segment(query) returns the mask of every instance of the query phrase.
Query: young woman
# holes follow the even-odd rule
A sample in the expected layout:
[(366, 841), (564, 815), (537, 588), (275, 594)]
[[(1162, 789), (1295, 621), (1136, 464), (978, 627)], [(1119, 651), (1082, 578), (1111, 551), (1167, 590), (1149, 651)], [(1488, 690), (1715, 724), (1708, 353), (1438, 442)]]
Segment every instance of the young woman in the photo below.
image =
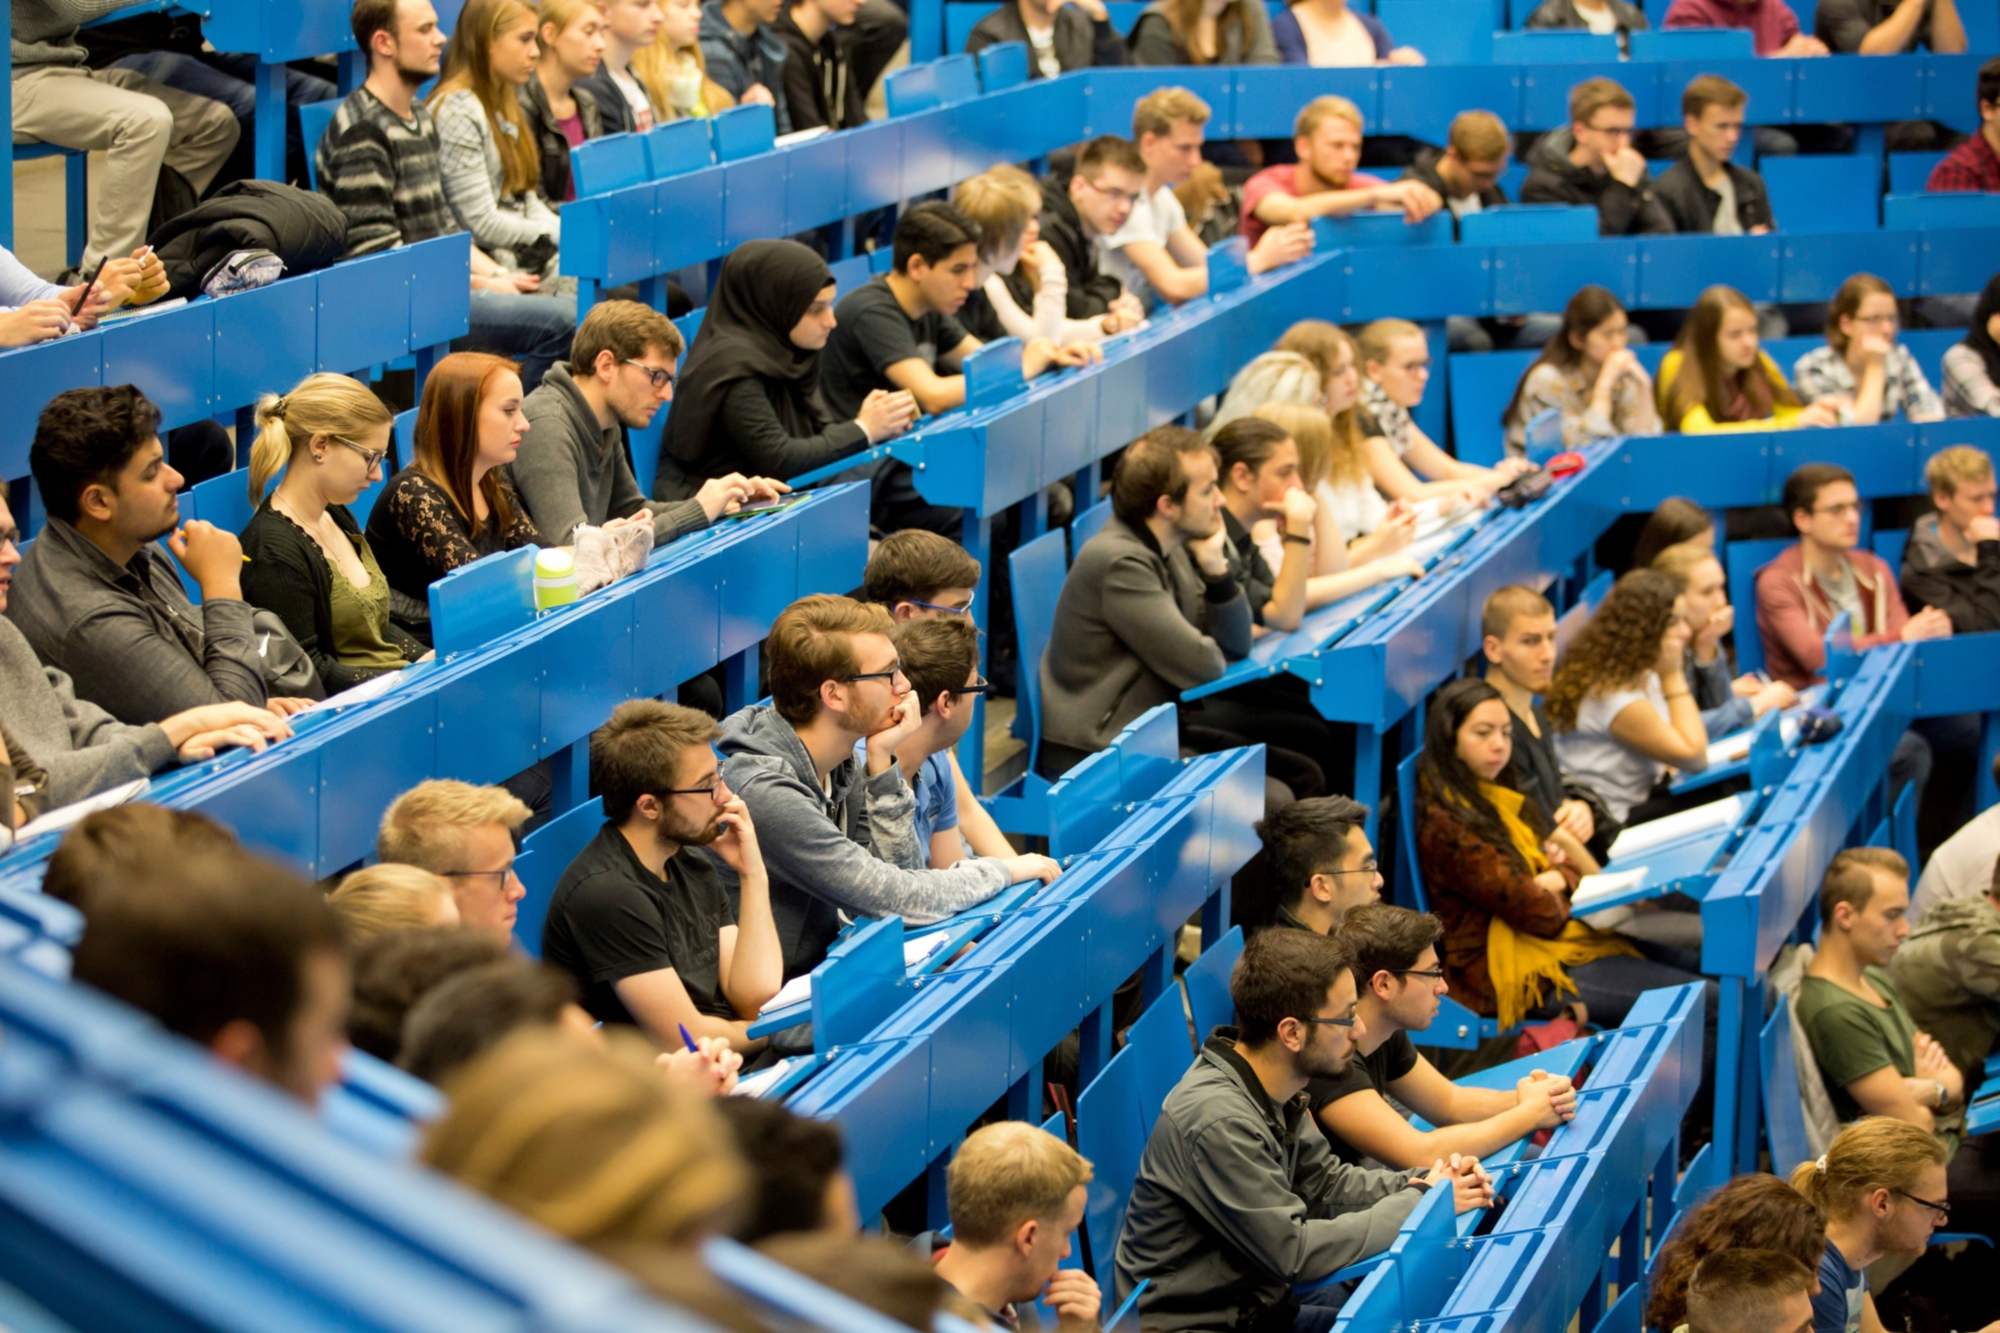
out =
[(1008, 163), (960, 183), (951, 203), (981, 227), (977, 275), (980, 284), (956, 316), (961, 325), (985, 342), (1013, 335), (1022, 339), (1047, 338), (1060, 343), (1096, 341), (1134, 326), (1144, 317), (1135, 300), (1122, 294), (1111, 312), (1091, 318), (1071, 319), (1066, 316), (1067, 270), (1052, 248), (1039, 238), (1040, 189), (1026, 172)]
[(1951, 416), (2000, 416), (2000, 273), (1986, 284), (1974, 308), (1964, 340), (1945, 351), (1943, 362), (1944, 402)]
[(661, 447), (662, 492), (692, 495), (706, 479), (734, 474), (789, 478), (903, 433), (915, 419), (916, 403), (908, 391), (871, 391), (854, 420), (834, 421), (819, 391), (820, 354), (834, 326), (835, 282), (824, 260), (804, 245), (787, 239), (747, 242), (728, 255), (685, 366)]
[[(284, 395), (266, 396), (255, 411), (260, 429), (251, 450), (249, 487), (258, 507), (243, 532), (243, 593), (248, 602), (277, 614), (311, 660), (328, 695), (426, 657), (425, 646), (391, 622), (389, 586), (375, 552), (347, 507), (381, 476), (381, 463), (390, 445), (391, 412), (367, 387), (342, 374), (315, 374)], [(281, 470), (284, 478), (269, 496), (264, 493)]]
[(1575, 639), (1557, 667), (1545, 701), (1563, 770), (1585, 781), (1601, 795), (1616, 822), (1629, 825), (1633, 811), (1647, 801), (1667, 766), (1688, 772), (1706, 767), (1708, 736), (1686, 675), (1685, 664), (1690, 635), (1673, 580), (1654, 570), (1635, 570), (1622, 577)]
[(1770, 357), (1759, 349), (1758, 316), (1750, 300), (1734, 289), (1719, 284), (1703, 291), (1662, 363), (1657, 386), (1661, 415), (1668, 429), (1684, 432), (1759, 431), (1839, 424), (1840, 403), (1828, 399), (1805, 405)]
[(1280, 63), (1268, 15), (1260, 0), (1155, 0), (1140, 15), (1127, 38), (1127, 53), (1131, 64), (1149, 66), (1269, 64)]
[(410, 623), (427, 625), (428, 586), (455, 568), (492, 553), (541, 543), (541, 535), (510, 484), (497, 470), (512, 462), (528, 425), (521, 408), (524, 395), (516, 363), (486, 353), (454, 353), (439, 361), (423, 385), (411, 463), (392, 479), (372, 510), (366, 531), (392, 590), (409, 601), (397, 610)]
[(1795, 690), (1783, 681), (1767, 681), (1748, 674), (1731, 679), (1729, 655), (1721, 642), (1733, 629), (1733, 608), (1728, 602), (1724, 569), (1712, 550), (1693, 543), (1669, 547), (1654, 560), (1651, 568), (1667, 576), (1679, 590), (1680, 613), (1690, 633), (1684, 674), (1693, 689), (1707, 735), (1713, 739), (1748, 727), (1772, 707), (1787, 708), (1795, 701)]
[(1415, 500), (1445, 493), (1474, 499), (1474, 490), (1486, 497), (1532, 467), (1524, 459), (1508, 458), (1492, 469), (1462, 463), (1450, 456), (1415, 425), (1409, 412), (1421, 403), (1430, 377), (1430, 353), (1422, 328), (1401, 319), (1381, 319), (1364, 327), (1357, 341), (1363, 378), (1360, 387), (1361, 430), (1368, 439), (1369, 470), (1379, 488), (1391, 498)]
[(1821, 1158), (1801, 1164), (1791, 1173), (1791, 1186), (1826, 1218), (1825, 1246), (1817, 1267), (1821, 1290), (1813, 1299), (1814, 1333), (1879, 1333), (1884, 1327), (1869, 1289), (1868, 1268), (1888, 1256), (1921, 1257), (1933, 1232), (1948, 1225), (1947, 1147), (1937, 1136), (1898, 1119), (1873, 1115), (1845, 1126)]
[(1314, 489), (1323, 513), (1349, 538), (1349, 556), (1357, 563), (1399, 551), (1415, 537), (1416, 515), (1409, 502), (1390, 503), (1376, 486), (1370, 468), (1368, 443), (1361, 433), (1359, 401), (1360, 376), (1358, 347), (1346, 331), (1327, 321), (1307, 319), (1290, 326), (1274, 350), (1296, 353), (1311, 361), (1320, 374), (1323, 389), (1322, 404), (1333, 424), (1334, 442), (1324, 480)]
[(1602, 286), (1588, 285), (1575, 292), (1564, 311), (1563, 326), (1524, 375), (1502, 416), (1507, 454), (1524, 457), (1527, 422), (1551, 407), (1560, 411), (1564, 445), (1572, 448), (1598, 439), (1662, 433), (1650, 376), (1627, 346), (1628, 317), (1623, 305)]
[(460, 225), (472, 234), (473, 243), (505, 268), (553, 277), (560, 236), (560, 219), (541, 194), (542, 162), (538, 140), (523, 108), (520, 91), (531, 78), (540, 55), (535, 11), (520, 0), (467, 0), (449, 46), (443, 74), (428, 103), (438, 129), (440, 169), (445, 197)]
[(605, 49), (604, 14), (594, 0), (542, 0), (536, 11), (541, 54), (533, 72), (520, 91), (520, 101), (536, 137), (540, 156), (540, 191), (545, 200), (555, 205), (576, 198), (570, 163), (570, 150), (605, 133), (596, 95), (578, 83), (598, 71)]
[(1730, 1248), (1762, 1248), (1792, 1256), (1810, 1271), (1818, 1270), (1826, 1241), (1826, 1221), (1817, 1208), (1784, 1181), (1771, 1174), (1759, 1172), (1737, 1176), (1686, 1213), (1663, 1242), (1648, 1287), (1644, 1327), (1669, 1333), (1687, 1322), (1686, 1299), (1689, 1281), (1700, 1261), (1708, 1255)]
[(1424, 57), (1415, 48), (1395, 46), (1385, 25), (1371, 15), (1353, 12), (1345, 0), (1294, 0), (1293, 4), (1270, 21), (1275, 44), (1283, 63), (1322, 67), (1357, 67), (1381, 65), (1423, 65)]
[[(1271, 401), (1252, 414), (1283, 429), (1297, 448), (1300, 486), (1314, 501), (1305, 610), (1317, 609), (1390, 579), (1422, 576), (1422, 565), (1394, 553), (1408, 542), (1414, 523), (1396, 522), (1349, 544), (1326, 502), (1329, 478), (1336, 464), (1352, 474), (1361, 469), (1356, 439), (1341, 439), (1334, 421), (1322, 407)], [(1289, 545), (1277, 524), (1267, 520), (1253, 528), (1260, 550), (1272, 568), (1278, 568)], [(1373, 493), (1363, 473), (1360, 482)]]
[(700, 0), (661, 0), (663, 20), (653, 43), (636, 51), (629, 66), (649, 94), (657, 120), (662, 122), (691, 117), (707, 117), (737, 104), (735, 97), (706, 76), (705, 60), (698, 39), (701, 11)]
[(1893, 292), (1881, 278), (1864, 273), (1847, 278), (1829, 304), (1825, 328), (1826, 346), (1807, 352), (1794, 363), (1794, 377), (1801, 395), (1811, 401), (1851, 402), (1851, 424), (1871, 425), (1900, 414), (1917, 422), (1942, 420), (1945, 408), (1907, 348), (1897, 341), (1898, 306)]
[(1681, 497), (1666, 497), (1648, 517), (1635, 544), (1631, 568), (1647, 568), (1669, 547), (1677, 545), (1699, 546), (1712, 552), (1715, 544), (1714, 520), (1707, 510), (1694, 501)]

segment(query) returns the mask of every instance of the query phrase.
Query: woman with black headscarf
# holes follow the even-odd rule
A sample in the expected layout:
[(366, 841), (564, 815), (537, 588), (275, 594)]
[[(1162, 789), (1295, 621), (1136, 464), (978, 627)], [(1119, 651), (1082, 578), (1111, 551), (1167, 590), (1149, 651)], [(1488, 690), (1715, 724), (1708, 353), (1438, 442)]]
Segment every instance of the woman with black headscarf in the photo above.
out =
[(1945, 351), (1943, 362), (1943, 397), (1949, 416), (2000, 416), (2000, 273), (1988, 281), (1974, 308), (1964, 340)]
[(825, 261), (806, 246), (787, 240), (759, 240), (741, 245), (726, 258), (683, 373), (664, 433), (656, 493), (663, 498), (685, 498), (709, 478), (736, 473), (787, 479), (902, 433), (916, 417), (916, 403), (908, 391), (869, 393), (854, 421), (832, 422), (819, 391), (820, 353), (834, 327), (835, 282)]

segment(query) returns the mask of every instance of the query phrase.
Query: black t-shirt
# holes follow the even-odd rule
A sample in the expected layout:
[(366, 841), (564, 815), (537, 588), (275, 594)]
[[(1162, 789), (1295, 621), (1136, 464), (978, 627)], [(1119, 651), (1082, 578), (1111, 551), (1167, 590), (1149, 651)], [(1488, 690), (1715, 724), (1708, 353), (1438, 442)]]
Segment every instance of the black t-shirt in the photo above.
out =
[(898, 387), (886, 376), (887, 367), (915, 357), (938, 370), (939, 357), (956, 349), (968, 335), (954, 317), (933, 311), (911, 320), (889, 288), (886, 275), (879, 275), (842, 298), (836, 307), (837, 325), (821, 355), (821, 396), (837, 421), (855, 418), (868, 393), (877, 389), (893, 391)]
[[(1397, 1031), (1371, 1054), (1356, 1056), (1345, 1076), (1313, 1078), (1306, 1087), (1310, 1110), (1317, 1120), (1325, 1106), (1358, 1092), (1371, 1089), (1387, 1098), (1390, 1084), (1410, 1073), (1416, 1066), (1418, 1054), (1407, 1032)], [(1367, 1156), (1326, 1129), (1322, 1120), (1321, 1125), (1330, 1149), (1342, 1160), (1351, 1163), (1363, 1161)]]
[(720, 929), (736, 923), (735, 913), (713, 859), (703, 848), (684, 848), (667, 862), (665, 881), (651, 875), (614, 824), (608, 821), (561, 876), (552, 898), (543, 930), (543, 960), (577, 977), (585, 1010), (604, 1023), (636, 1024), (614, 986), (622, 978), (665, 969), (675, 971), (699, 1013), (728, 1020), (739, 1018), (721, 992), (719, 977)]
[[(1868, 32), (1888, 19), (1897, 7), (1891, 0), (1827, 0), (1815, 10), (1815, 35), (1835, 53), (1857, 53)], [(1933, 6), (1927, 3), (1924, 13), (1901, 49), (1905, 53), (1915, 52), (1920, 42), (1927, 46), (1933, 20)]]
[(1223, 518), (1228, 535), (1228, 554), (1231, 571), (1243, 588), (1251, 607), (1254, 622), (1261, 625), (1264, 621), (1265, 606), (1271, 600), (1275, 582), (1275, 575), (1247, 527), (1225, 508)]

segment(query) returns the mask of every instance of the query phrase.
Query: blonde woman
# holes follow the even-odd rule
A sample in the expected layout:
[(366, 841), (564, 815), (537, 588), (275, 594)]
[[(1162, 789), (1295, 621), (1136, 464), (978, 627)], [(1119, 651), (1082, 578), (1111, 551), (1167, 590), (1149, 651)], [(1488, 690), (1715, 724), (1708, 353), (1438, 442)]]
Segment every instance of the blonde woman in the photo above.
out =
[(356, 945), (390, 931), (458, 926), (460, 920), (450, 884), (432, 873), (415, 866), (387, 863), (370, 866), (346, 876), (327, 899), (345, 926), (349, 942)]
[(1412, 420), (1411, 411), (1421, 403), (1430, 377), (1431, 360), (1425, 332), (1415, 323), (1398, 319), (1381, 319), (1364, 326), (1357, 340), (1362, 376), (1360, 389), (1361, 425), (1367, 440), (1369, 470), (1379, 488), (1390, 498), (1416, 500), (1442, 495), (1479, 503), (1520, 474), (1534, 469), (1525, 459), (1508, 458), (1492, 469), (1459, 462), (1431, 440)]
[[(370, 545), (348, 508), (364, 489), (380, 481), (392, 425), (390, 411), (369, 389), (345, 375), (313, 374), (285, 395), (267, 395), (255, 409), (259, 431), (250, 453), (250, 496), (259, 506), (241, 536), (245, 560), (241, 582), (246, 601), (277, 614), (311, 660), (328, 695), (427, 657), (424, 647), (389, 621), (389, 587)], [(267, 498), (265, 491), (281, 471), (284, 478)]]
[(706, 64), (698, 39), (701, 16), (700, 0), (661, 0), (663, 21), (653, 42), (635, 52), (629, 67), (648, 93), (657, 119), (662, 122), (691, 117), (707, 117), (737, 104), (735, 97), (707, 76)]
[[(1260, 407), (1252, 414), (1283, 429), (1297, 446), (1300, 483), (1316, 503), (1306, 601), (1306, 610), (1316, 609), (1397, 577), (1421, 577), (1422, 565), (1382, 548), (1386, 543), (1374, 540), (1375, 533), (1349, 544), (1324, 499), (1335, 454), (1354, 458), (1353, 449), (1337, 445), (1334, 421), (1321, 406), (1273, 401)], [(1274, 570), (1282, 565), (1283, 543), (1277, 524), (1266, 521), (1253, 528), (1253, 536)], [(1407, 534), (1407, 524), (1396, 527), (1399, 533)], [(1409, 539), (1405, 534), (1397, 549)]]
[(1013, 335), (1025, 341), (1043, 337), (1059, 343), (1097, 341), (1136, 325), (1143, 316), (1133, 298), (1122, 295), (1108, 314), (1075, 320), (1066, 316), (1067, 271), (1053, 249), (1039, 238), (1040, 189), (1033, 178), (1016, 166), (1002, 165), (962, 182), (954, 193), (952, 204), (981, 227), (977, 276), (980, 284), (956, 316), (963, 327), (986, 342)]
[(438, 129), (440, 170), (445, 197), (460, 225), (472, 234), (473, 243), (504, 268), (552, 276), (561, 222), (541, 193), (543, 155), (522, 104), (521, 91), (531, 78), (540, 56), (536, 10), (518, 0), (467, 0), (448, 49), (442, 78), (426, 103)]
[(1368, 444), (1361, 431), (1358, 399), (1360, 382), (1359, 355), (1354, 339), (1331, 322), (1309, 319), (1294, 324), (1277, 343), (1277, 350), (1299, 353), (1312, 361), (1322, 376), (1323, 404), (1333, 423), (1333, 445), (1327, 471), (1316, 492), (1323, 511), (1349, 539), (1349, 557), (1356, 564), (1399, 551), (1414, 538), (1417, 516), (1410, 502), (1386, 500), (1370, 474)]

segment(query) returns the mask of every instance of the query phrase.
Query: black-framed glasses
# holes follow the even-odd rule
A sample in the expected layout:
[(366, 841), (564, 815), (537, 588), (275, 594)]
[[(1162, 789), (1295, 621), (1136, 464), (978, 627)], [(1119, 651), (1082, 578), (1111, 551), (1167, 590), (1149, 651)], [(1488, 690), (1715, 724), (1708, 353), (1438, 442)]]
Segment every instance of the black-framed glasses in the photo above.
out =
[(624, 364), (636, 367), (647, 373), (654, 391), (672, 386), (677, 380), (676, 372), (649, 366), (635, 359), (627, 358)]
[(1372, 876), (1379, 876), (1380, 872), (1379, 863), (1376, 859), (1370, 858), (1359, 867), (1318, 872), (1331, 876), (1335, 876), (1351, 874), (1364, 874)]
[(718, 798), (723, 788), (722, 774), (718, 773), (701, 787), (669, 787), (653, 794), (659, 796), (705, 796), (712, 801)]
[(1351, 1010), (1345, 1017), (1337, 1017), (1318, 1015), (1310, 1016), (1299, 1021), (1315, 1025), (1327, 1025), (1351, 1029), (1357, 1020), (1358, 1015)]
[(492, 878), (496, 889), (504, 889), (507, 880), (514, 874), (514, 863), (511, 859), (507, 865), (496, 870), (480, 871), (471, 871), (467, 870), (442, 872), (443, 877), (452, 879), (463, 878), (474, 880)]
[(981, 696), (988, 695), (992, 687), (990, 683), (982, 677), (976, 677), (974, 681), (969, 685), (946, 691), (954, 695)]
[(380, 465), (386, 460), (388, 450), (370, 450), (340, 436), (328, 436), (335, 442), (361, 455), (370, 471)]
[(889, 680), (902, 679), (907, 683), (902, 664), (898, 661), (884, 670), (868, 673), (860, 673), (844, 678), (845, 682), (850, 683), (875, 679)]
[(1400, 975), (1425, 979), (1433, 982), (1442, 981), (1446, 977), (1443, 968), (1421, 969), (1407, 968), (1394, 970)]
[(1951, 1206), (1949, 1202), (1939, 1202), (1927, 1200), (1896, 1188), (1892, 1193), (1920, 1206), (1931, 1210), (1938, 1214), (1943, 1224), (1948, 1224), (1951, 1217)]

